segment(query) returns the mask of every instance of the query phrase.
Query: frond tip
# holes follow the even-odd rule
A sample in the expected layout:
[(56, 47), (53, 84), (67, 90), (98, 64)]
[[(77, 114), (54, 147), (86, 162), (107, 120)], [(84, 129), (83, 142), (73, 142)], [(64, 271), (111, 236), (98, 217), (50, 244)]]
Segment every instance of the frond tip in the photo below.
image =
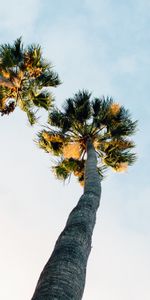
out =
[(121, 162), (117, 164), (116, 165), (114, 169), (116, 172), (123, 172), (127, 170), (128, 168), (128, 162)]
[(52, 169), (54, 173), (57, 178), (58, 179), (62, 180), (66, 180), (69, 176), (69, 172), (65, 166), (64, 167), (62, 163), (61, 165), (59, 165), (52, 167)]

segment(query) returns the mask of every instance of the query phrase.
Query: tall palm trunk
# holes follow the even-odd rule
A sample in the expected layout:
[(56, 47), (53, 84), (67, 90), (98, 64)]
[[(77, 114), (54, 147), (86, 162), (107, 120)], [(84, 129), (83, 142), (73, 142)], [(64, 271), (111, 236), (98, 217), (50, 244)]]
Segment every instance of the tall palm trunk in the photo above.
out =
[(90, 139), (87, 142), (87, 158), (85, 170), (85, 185), (84, 192), (77, 205), (70, 214), (66, 225), (63, 231), (59, 236), (52, 254), (41, 274), (34, 293), (32, 300), (80, 300), (83, 294), (85, 283), (87, 261), (91, 250), (91, 240), (96, 218), (96, 212), (99, 206), (101, 189), (99, 176), (97, 172), (97, 160), (95, 150)]

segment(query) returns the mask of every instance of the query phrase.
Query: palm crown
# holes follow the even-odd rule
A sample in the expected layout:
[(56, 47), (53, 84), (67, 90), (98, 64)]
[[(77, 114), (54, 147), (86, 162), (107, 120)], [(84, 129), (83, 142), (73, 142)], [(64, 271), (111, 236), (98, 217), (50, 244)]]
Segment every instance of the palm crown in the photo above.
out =
[(29, 120), (30, 124), (34, 124), (36, 121), (36, 112), (39, 108), (43, 108), (47, 110), (50, 108), (52, 100), (52, 96), (46, 87), (55, 87), (61, 83), (57, 74), (58, 73), (53, 72), (51, 64), (46, 61), (42, 56), (41, 46), (37, 45), (31, 45), (26, 48), (25, 49), (23, 45), (20, 38), (15, 41), (13, 45), (5, 44), (0, 46), (0, 111), (2, 115), (8, 114), (14, 110), (16, 106), (19, 106), (22, 110), (26, 112)]
[(41, 148), (55, 156), (60, 156), (60, 160), (53, 166), (56, 176), (60, 179), (67, 179), (72, 173), (77, 176), (80, 183), (84, 185), (84, 168), (86, 157), (86, 141), (90, 138), (95, 148), (98, 159), (97, 169), (101, 177), (103, 176), (103, 170), (110, 167), (117, 171), (122, 171), (124, 170), (135, 161), (136, 155), (130, 151), (134, 146), (134, 144), (128, 137), (134, 133), (137, 122), (131, 120), (129, 112), (117, 103), (114, 102), (112, 98), (95, 98), (91, 101), (91, 94), (86, 89), (75, 94), (73, 98), (67, 99), (62, 110), (55, 108), (50, 113), (47, 126), (38, 134), (38, 143)]

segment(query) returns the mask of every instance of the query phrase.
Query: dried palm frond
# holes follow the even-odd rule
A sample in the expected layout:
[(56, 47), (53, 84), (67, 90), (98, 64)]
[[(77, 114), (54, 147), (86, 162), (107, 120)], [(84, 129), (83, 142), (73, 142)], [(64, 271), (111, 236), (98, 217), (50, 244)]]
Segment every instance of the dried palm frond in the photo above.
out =
[(64, 158), (70, 158), (79, 159), (81, 154), (81, 148), (79, 142), (71, 142), (73, 143), (69, 143), (63, 146), (63, 154)]

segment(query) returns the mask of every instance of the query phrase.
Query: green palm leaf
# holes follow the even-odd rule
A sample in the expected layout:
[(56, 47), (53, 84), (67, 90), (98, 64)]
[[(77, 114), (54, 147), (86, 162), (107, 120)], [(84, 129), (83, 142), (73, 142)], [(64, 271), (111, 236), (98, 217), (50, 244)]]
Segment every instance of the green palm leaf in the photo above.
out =
[(40, 46), (32, 44), (25, 48), (22, 42), (21, 37), (15, 41), (13, 45), (9, 44), (4, 44), (0, 46), (0, 111), (2, 115), (8, 114), (14, 110), (16, 106), (19, 106), (22, 110), (26, 112), (29, 121), (32, 126), (37, 120), (36, 114), (39, 108), (43, 108), (49, 110), (52, 104), (53, 98), (47, 87), (57, 87), (60, 83), (59, 79), (58, 74), (52, 71), (52, 65), (44, 59), (42, 55), (42, 51)]

